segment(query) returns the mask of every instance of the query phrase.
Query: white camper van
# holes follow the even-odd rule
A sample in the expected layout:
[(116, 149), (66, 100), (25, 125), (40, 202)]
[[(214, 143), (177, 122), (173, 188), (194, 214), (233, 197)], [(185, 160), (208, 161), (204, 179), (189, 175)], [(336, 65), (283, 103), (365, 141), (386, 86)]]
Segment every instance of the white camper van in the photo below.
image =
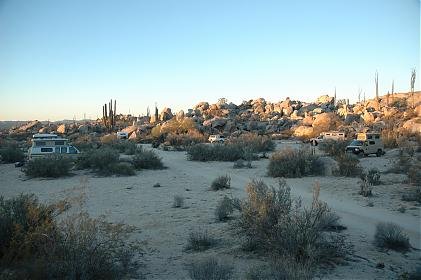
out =
[(54, 134), (34, 134), (32, 138), (32, 145), (28, 151), (28, 155), (29, 159), (51, 155), (76, 155), (80, 153), (80, 152), (77, 148), (73, 146), (68, 144), (68, 139), (62, 138)]
[(379, 157), (385, 154), (384, 150), (384, 146), (379, 133), (357, 133), (357, 139), (353, 140), (346, 148), (346, 152), (367, 156), (371, 154), (375, 154)]
[(346, 140), (346, 134), (345, 132), (331, 131), (329, 132), (325, 132), (321, 133), (318, 137), (310, 139), (310, 143), (314, 146), (316, 146), (320, 143), (324, 141), (330, 140), (337, 141), (342, 141)]

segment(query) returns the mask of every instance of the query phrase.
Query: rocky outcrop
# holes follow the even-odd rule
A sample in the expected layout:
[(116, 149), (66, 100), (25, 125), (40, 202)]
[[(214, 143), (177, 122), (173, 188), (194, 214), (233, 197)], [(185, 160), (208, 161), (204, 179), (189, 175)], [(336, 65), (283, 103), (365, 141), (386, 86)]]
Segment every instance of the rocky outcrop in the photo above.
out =
[(417, 117), (412, 119), (411, 119), (407, 121), (403, 124), (403, 128), (413, 133), (416, 133), (421, 134), (421, 117)]

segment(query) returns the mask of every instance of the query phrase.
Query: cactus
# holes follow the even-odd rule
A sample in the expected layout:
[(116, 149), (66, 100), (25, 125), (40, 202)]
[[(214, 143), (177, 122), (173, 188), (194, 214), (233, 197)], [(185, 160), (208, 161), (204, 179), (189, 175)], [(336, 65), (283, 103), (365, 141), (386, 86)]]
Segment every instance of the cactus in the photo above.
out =
[(108, 105), (108, 107), (106, 103), (103, 105), (103, 122), (104, 126), (108, 129), (109, 132), (111, 132), (115, 129), (116, 121), (116, 100), (114, 100), (114, 107), (113, 109), (113, 104), (112, 99), (111, 99)]
[(375, 77), (375, 81), (376, 95), (376, 100), (378, 101), (379, 98), (378, 93), (378, 73), (376, 70)]

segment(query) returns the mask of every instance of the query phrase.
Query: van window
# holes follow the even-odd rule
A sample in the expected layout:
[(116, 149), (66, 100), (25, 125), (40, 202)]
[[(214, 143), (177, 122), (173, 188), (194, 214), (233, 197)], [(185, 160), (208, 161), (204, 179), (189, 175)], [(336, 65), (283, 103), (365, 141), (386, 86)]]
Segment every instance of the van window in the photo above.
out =
[(370, 146), (371, 145), (375, 145), (375, 141), (369, 141)]
[(375, 135), (375, 139), (380, 139), (380, 135)]
[(64, 141), (55, 141), (55, 145), (64, 145)]
[(55, 147), (55, 153), (60, 153), (60, 147)]
[(61, 153), (67, 153), (67, 147), (61, 147)]
[(372, 139), (373, 136), (371, 135), (367, 135), (367, 139)]
[(53, 152), (53, 148), (41, 148), (41, 152)]

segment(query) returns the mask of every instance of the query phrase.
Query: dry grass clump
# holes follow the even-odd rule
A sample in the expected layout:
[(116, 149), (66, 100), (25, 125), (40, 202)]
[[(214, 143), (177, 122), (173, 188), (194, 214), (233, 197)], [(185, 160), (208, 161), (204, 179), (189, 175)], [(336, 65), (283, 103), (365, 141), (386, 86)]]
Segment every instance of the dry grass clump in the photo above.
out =
[(230, 188), (230, 184), (231, 180), (230, 176), (226, 175), (222, 176), (220, 176), (215, 179), (212, 183), (211, 185), (211, 189), (215, 191), (219, 190), (228, 189)]
[(164, 167), (162, 160), (153, 150), (147, 150), (139, 148), (136, 151), (135, 155), (133, 156), (132, 161), (133, 166), (137, 169), (163, 169)]
[(233, 200), (226, 196), (225, 195), (221, 201), (220, 200), (215, 211), (215, 215), (217, 220), (220, 221), (224, 221), (228, 220), (230, 216), (233, 212), (234, 210), (234, 206), (232, 201)]
[(396, 224), (392, 223), (377, 223), (376, 230), (374, 238), (374, 242), (377, 247), (384, 249), (391, 249), (397, 251), (402, 251), (404, 252), (410, 250), (411, 247), (408, 236), (404, 233), (401, 227)]
[(199, 231), (194, 231), (190, 232), (187, 245), (185, 246), (185, 250), (190, 251), (202, 251), (206, 250), (210, 248), (216, 244), (216, 240), (209, 236), (208, 231), (206, 230), (197, 230)]
[(45, 177), (56, 178), (68, 175), (73, 164), (70, 159), (64, 157), (58, 156), (53, 155), (48, 157), (41, 158), (37, 158), (29, 161), (23, 169), (24, 173), (28, 176), (33, 178), (36, 177)]
[(287, 148), (274, 153), (271, 157), (268, 167), (268, 175), (272, 177), (285, 177), (290, 178), (299, 177), (307, 175), (314, 174), (316, 167), (314, 163), (318, 157), (313, 155), (312, 155), (310, 151), (305, 149), (297, 149)]
[(33, 195), (23, 195), (8, 200), (0, 196), (0, 276), (7, 275), (7, 279), (120, 279), (124, 277), (136, 277), (138, 267), (135, 259), (139, 254), (138, 248), (133, 244), (126, 241), (132, 229), (122, 225), (111, 224), (101, 219), (92, 219), (85, 213), (71, 215), (58, 222), (56, 218), (68, 208), (67, 202), (50, 205), (41, 204)]
[(178, 150), (185, 150), (186, 148), (199, 143), (203, 143), (207, 141), (206, 140), (205, 136), (195, 130), (194, 130), (184, 134), (179, 134), (171, 133), (167, 135), (165, 140), (164, 145), (166, 145), (174, 147)]
[(280, 259), (271, 261), (270, 265), (264, 265), (251, 267), (246, 273), (244, 278), (247, 280), (271, 280), (275, 279), (288, 280), (308, 280), (313, 279), (314, 274), (312, 270), (309, 266), (305, 264), (297, 263), (288, 259)]
[(417, 186), (412, 190), (411, 190), (407, 193), (403, 195), (402, 196), (402, 200), (405, 201), (415, 201), (419, 203), (421, 203), (421, 186)]
[(193, 262), (189, 265), (187, 269), (189, 274), (189, 277), (193, 280), (226, 280), (231, 279), (233, 267), (225, 263), (219, 262), (215, 257), (211, 257), (203, 260), (197, 260)]
[(306, 266), (308, 274), (319, 264), (336, 262), (342, 260), (350, 249), (346, 243), (344, 237), (336, 233), (328, 232), (329, 229), (337, 227), (338, 218), (332, 218), (332, 213), (324, 202), (318, 201), (319, 188), (316, 184), (312, 205), (308, 207), (303, 207), (300, 201), (291, 198), (290, 189), (284, 181), (280, 181), (278, 188), (269, 187), (261, 181), (253, 181), (247, 185), (247, 199), (242, 202), (238, 227), (240, 235), (245, 238), (248, 248), (271, 256), (276, 260), (283, 259), (291, 262), (302, 268)]

